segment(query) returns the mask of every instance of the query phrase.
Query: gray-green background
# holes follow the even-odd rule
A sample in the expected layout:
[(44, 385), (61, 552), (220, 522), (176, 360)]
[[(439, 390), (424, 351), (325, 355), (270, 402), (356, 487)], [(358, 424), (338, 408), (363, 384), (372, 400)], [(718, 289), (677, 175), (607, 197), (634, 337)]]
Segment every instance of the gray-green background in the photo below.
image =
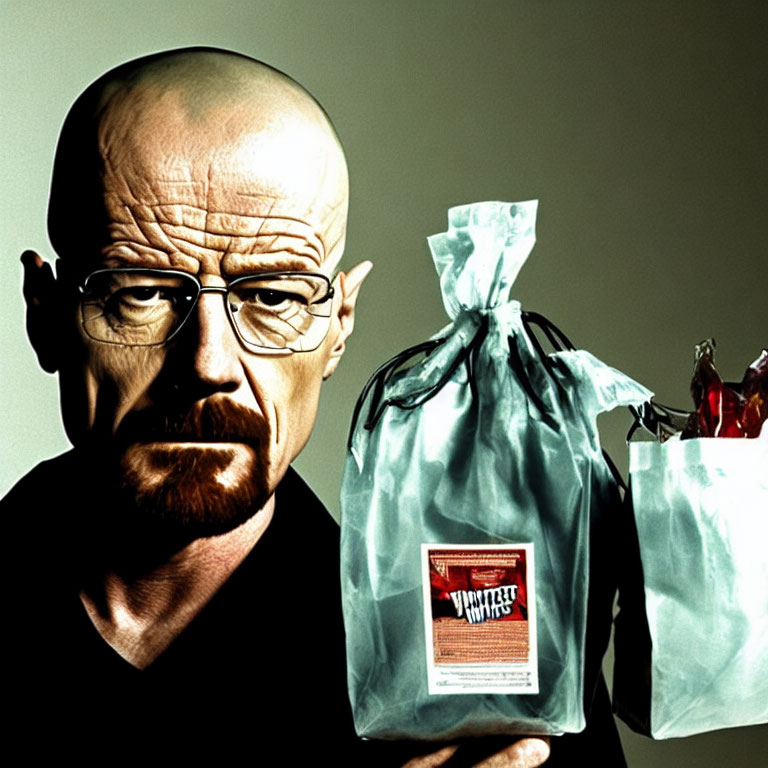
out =
[[(548, 314), (574, 341), (653, 388), (662, 402), (686, 406), (693, 344), (709, 335), (718, 341), (718, 364), (726, 378), (737, 379), (768, 341), (765, 305), (766, 179), (768, 5), (761, 0), (718, 2), (523, 2), (314, 0), (0, 0), (0, 157), (0, 245), (3, 265), (0, 493), (38, 461), (67, 448), (58, 413), (55, 379), (40, 372), (24, 336), (18, 255), (30, 246), (52, 257), (44, 226), (51, 161), (60, 124), (72, 100), (93, 78), (122, 61), (160, 49), (197, 44), (227, 47), (262, 59), (294, 76), (317, 96), (334, 119), (348, 154), (353, 185), (346, 265), (370, 258), (376, 266), (362, 294), (356, 332), (339, 372), (326, 386), (317, 432), (299, 462), (300, 468), (331, 508), (336, 510), (346, 431), (354, 399), (371, 371), (392, 354), (431, 335), (446, 322), (424, 237), (444, 229), (446, 208), (470, 201), (540, 199), (538, 244), (520, 277), (516, 293), (526, 307)], [(768, 726), (655, 743), (621, 730), (630, 766), (755, 766), (768, 765)], [(604, 441), (624, 468), (626, 414), (607, 418)]]

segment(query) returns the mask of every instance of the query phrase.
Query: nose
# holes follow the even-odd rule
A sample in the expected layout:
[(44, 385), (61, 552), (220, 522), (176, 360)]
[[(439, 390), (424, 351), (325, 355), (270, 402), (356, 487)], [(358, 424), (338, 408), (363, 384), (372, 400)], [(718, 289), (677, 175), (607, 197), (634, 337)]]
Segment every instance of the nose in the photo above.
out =
[(193, 359), (193, 370), (196, 380), (210, 393), (235, 391), (240, 385), (244, 376), (241, 361), (241, 347), (229, 320), (223, 302), (227, 300), (223, 293), (203, 291), (199, 296), (193, 315), (190, 319), (192, 327), (184, 330), (191, 336), (188, 343), (194, 344)]

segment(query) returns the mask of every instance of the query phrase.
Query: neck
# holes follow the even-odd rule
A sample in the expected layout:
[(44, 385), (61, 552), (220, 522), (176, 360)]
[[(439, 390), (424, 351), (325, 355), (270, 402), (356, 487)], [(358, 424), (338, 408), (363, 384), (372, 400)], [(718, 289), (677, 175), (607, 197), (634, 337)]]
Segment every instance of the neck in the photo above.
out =
[(120, 568), (100, 567), (97, 574), (86, 580), (79, 595), (92, 622), (105, 641), (135, 667), (143, 669), (153, 662), (189, 624), (239, 565), (261, 537), (271, 521), (274, 511), (274, 494), (259, 511), (240, 526), (224, 534), (193, 540), (161, 561), (156, 559), (142, 571), (128, 574)]

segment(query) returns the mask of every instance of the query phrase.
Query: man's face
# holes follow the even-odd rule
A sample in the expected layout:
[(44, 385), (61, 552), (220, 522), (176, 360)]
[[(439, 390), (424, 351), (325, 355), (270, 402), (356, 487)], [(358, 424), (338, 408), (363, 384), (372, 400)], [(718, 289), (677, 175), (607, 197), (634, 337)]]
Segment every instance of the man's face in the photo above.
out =
[[(228, 318), (222, 293), (202, 293), (188, 321), (168, 343), (155, 346), (128, 346), (92, 341), (81, 327), (79, 308), (71, 314), (70, 353), (59, 365), (65, 427), (74, 444), (109, 462), (129, 503), (177, 523), (199, 526), (203, 535), (233, 528), (262, 505), (306, 442), (314, 424), (322, 380), (332, 372), (343, 348), (341, 310), (345, 293), (337, 281), (330, 331), (318, 348), (311, 352), (258, 354), (243, 347)], [(194, 119), (173, 94), (151, 94), (151, 109), (129, 98), (102, 119), (99, 134), (103, 189), (109, 237), (100, 254), (69, 254), (62, 267), (80, 280), (96, 268), (172, 269), (195, 275), (204, 286), (222, 286), (243, 275), (282, 270), (328, 273), (342, 246), (346, 211), (346, 177), (340, 169), (340, 153), (324, 131), (299, 116), (259, 125), (222, 106)]]

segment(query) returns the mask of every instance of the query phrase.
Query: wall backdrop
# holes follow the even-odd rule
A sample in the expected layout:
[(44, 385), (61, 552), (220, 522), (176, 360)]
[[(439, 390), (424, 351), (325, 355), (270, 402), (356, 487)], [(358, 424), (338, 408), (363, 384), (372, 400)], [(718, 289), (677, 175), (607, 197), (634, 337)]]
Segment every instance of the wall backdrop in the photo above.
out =
[[(0, 255), (3, 264), (0, 494), (34, 464), (68, 448), (59, 419), (56, 380), (40, 372), (24, 334), (19, 255), (27, 247), (53, 258), (44, 227), (48, 186), (57, 133), (69, 105), (87, 84), (117, 63), (154, 51), (188, 45), (221, 46), (260, 58), (292, 75), (315, 94), (335, 121), (348, 155), (353, 189), (346, 266), (371, 258), (375, 266), (361, 297), (356, 331), (340, 370), (326, 386), (317, 430), (298, 466), (332, 510), (336, 510), (346, 433), (354, 400), (371, 371), (392, 354), (431, 335), (446, 323), (425, 236), (444, 230), (448, 206), (480, 200), (540, 200), (537, 245), (514, 290), (524, 306), (547, 314), (577, 343), (651, 387), (660, 401), (687, 407), (693, 344), (712, 335), (718, 342), (718, 364), (725, 378), (738, 379), (768, 340), (765, 305), (768, 178), (766, 150), (768, 5), (760, 1), (619, 2), (605, 1), (301, 0), (0, 0)], [(768, 726), (655, 743), (621, 730), (630, 765), (750, 768), (768, 763)], [(627, 414), (606, 418), (603, 441), (625, 469)]]

